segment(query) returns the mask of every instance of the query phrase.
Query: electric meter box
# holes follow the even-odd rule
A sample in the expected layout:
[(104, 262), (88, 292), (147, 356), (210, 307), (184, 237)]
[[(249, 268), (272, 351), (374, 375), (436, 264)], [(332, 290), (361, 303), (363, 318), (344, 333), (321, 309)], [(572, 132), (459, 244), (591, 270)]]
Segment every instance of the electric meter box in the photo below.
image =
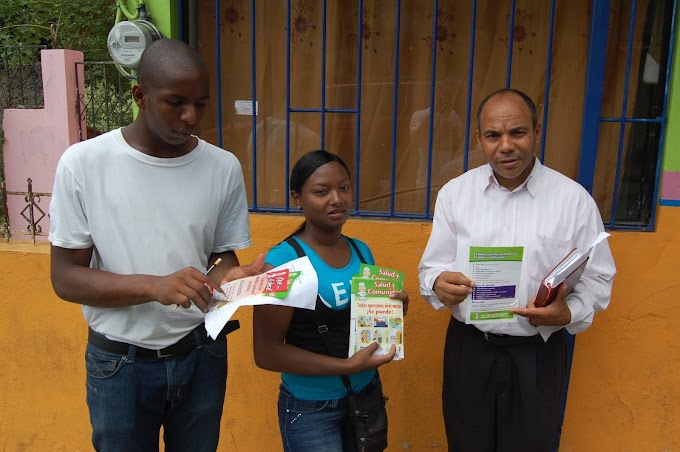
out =
[(164, 38), (154, 25), (147, 21), (143, 20), (135, 20), (133, 21), (124, 21), (120, 22), (113, 27), (109, 33), (107, 42), (110, 55), (115, 62), (126, 68), (135, 69), (139, 66), (140, 59), (143, 52), (152, 42)]

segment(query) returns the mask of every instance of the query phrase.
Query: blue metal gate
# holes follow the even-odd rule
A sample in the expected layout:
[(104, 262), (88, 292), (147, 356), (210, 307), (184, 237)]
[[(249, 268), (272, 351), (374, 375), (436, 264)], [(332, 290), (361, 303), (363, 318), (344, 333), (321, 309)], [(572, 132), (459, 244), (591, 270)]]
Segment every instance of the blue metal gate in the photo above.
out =
[[(609, 148), (617, 147), (614, 183), (603, 192), (595, 190), (608, 228), (653, 230), (666, 118), (666, 110), (677, 0), (633, 0), (627, 1), (591, 0), (589, 10), (590, 19), (582, 124), (581, 142), (577, 172), (571, 175), (592, 192), (602, 172), (611, 172), (610, 165), (598, 170), (598, 157), (603, 151), (601, 128), (613, 123), (619, 126), (618, 140), (605, 143)], [(354, 104), (351, 108), (341, 108), (327, 103), (327, 27), (334, 23), (327, 18), (329, 3), (325, 0), (310, 1), (286, 0), (286, 35), (285, 106), (285, 123), (291, 125), (291, 116), (318, 116), (320, 147), (327, 148), (327, 116), (343, 115), (354, 118), (354, 130), (355, 216), (431, 219), (433, 194), (438, 187), (433, 185), (433, 142), (437, 127), (434, 114), (429, 115), (426, 159), (427, 165), (424, 199), (416, 210), (400, 209), (396, 207), (397, 117), (400, 100), (400, 86), (406, 82), (400, 75), (400, 59), (404, 54), (401, 44), (402, 25), (407, 19), (402, 14), (406, 0), (380, 4), (384, 8), (394, 8), (394, 63), (392, 73), (392, 140), (389, 158), (391, 168), (388, 207), (379, 210), (362, 208), (362, 156), (371, 150), (362, 149), (362, 87), (366, 86), (363, 67), (374, 55), (364, 53), (365, 18), (363, 13), (356, 14), (356, 76)], [(319, 93), (320, 104), (316, 107), (296, 105), (291, 99), (291, 82), (296, 76), (296, 68), (291, 66), (291, 48), (298, 20), (301, 6), (321, 11), (316, 17), (321, 35)], [(214, 4), (214, 51), (217, 99), (223, 99), (223, 51), (235, 34), (224, 33), (224, 23), (234, 16), (250, 29), (251, 107), (258, 104), (257, 79), (258, 75), (257, 58), (257, 17), (272, 4), (250, 0), (250, 7), (242, 0), (216, 0)], [(631, 73), (633, 48), (640, 45), (640, 37), (634, 38), (639, 29), (646, 33), (654, 12), (665, 20), (659, 44), (660, 53), (655, 62), (659, 67), (655, 86), (660, 95), (655, 94), (654, 107), (645, 111), (631, 111)], [(464, 154), (460, 172), (466, 171), (470, 164), (471, 136), (474, 132), (473, 81), (484, 76), (475, 66), (475, 52), (487, 34), (479, 29), (479, 5), (488, 11), (489, 3), (481, 0), (471, 0), (464, 11), (469, 14), (469, 45), (467, 67), (467, 89), (464, 116)], [(615, 45), (626, 46), (625, 80), (621, 89), (608, 89), (619, 104), (617, 115), (602, 111), (608, 61), (607, 49), (611, 47), (614, 12), (619, 23), (628, 14), (628, 31)], [(542, 134), (540, 158), (545, 161), (547, 138), (561, 125), (548, 122), (554, 77), (556, 14), (557, 0), (549, 0), (549, 14), (536, 26), (547, 27), (546, 73), (542, 97)], [(447, 9), (453, 3), (434, 0), (430, 4), (422, 2), (431, 11), (431, 55), (429, 63), (429, 112), (436, 112), (438, 54), (442, 49)], [(514, 63), (522, 52), (521, 33), (526, 31), (522, 22), (528, 15), (515, 0), (503, 1), (507, 14), (507, 52), (504, 63), (505, 87), (520, 87), (513, 85)], [(258, 157), (257, 140), (253, 139), (248, 158), (251, 162), (249, 197), (252, 211), (290, 211), (288, 197), (278, 206), (261, 204), (258, 194)], [(632, 182), (624, 178), (624, 167), (631, 172), (636, 160), (625, 163), (625, 141), (640, 141), (637, 137), (650, 134), (651, 129), (655, 142), (645, 142), (634, 158), (643, 160), (649, 168)], [(622, 182), (630, 198), (641, 179), (644, 193), (624, 207), (633, 213), (627, 216), (620, 205)], [(287, 188), (291, 156), (291, 127), (287, 125), (283, 176)], [(179, 8), (184, 38), (190, 31), (188, 5), (180, 0)], [(217, 102), (216, 122), (218, 129), (224, 122), (222, 102)], [(365, 0), (356, 0), (346, 5), (361, 12), (367, 9)], [(253, 132), (258, 124), (257, 107), (253, 107), (251, 122)], [(216, 138), (217, 144), (222, 146), (223, 137), (221, 131)]]

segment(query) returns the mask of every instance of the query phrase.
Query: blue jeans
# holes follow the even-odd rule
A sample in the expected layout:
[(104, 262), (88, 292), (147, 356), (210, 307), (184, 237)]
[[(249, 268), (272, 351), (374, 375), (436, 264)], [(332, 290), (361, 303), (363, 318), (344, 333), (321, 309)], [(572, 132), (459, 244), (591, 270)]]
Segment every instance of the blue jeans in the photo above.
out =
[(281, 385), (278, 401), (278, 417), (284, 452), (319, 452), (354, 452), (353, 429), (348, 418), (348, 402), (346, 398), (331, 400), (304, 400), (296, 398)]
[(185, 355), (162, 358), (136, 357), (136, 346), (131, 346), (127, 355), (112, 354), (88, 343), (86, 351), (87, 399), (93, 431), (93, 444), (96, 450), (106, 452), (121, 451), (159, 451), (159, 429), (164, 426), (165, 451), (215, 451), (217, 447), (227, 378), (226, 340), (222, 339), (200, 347)]

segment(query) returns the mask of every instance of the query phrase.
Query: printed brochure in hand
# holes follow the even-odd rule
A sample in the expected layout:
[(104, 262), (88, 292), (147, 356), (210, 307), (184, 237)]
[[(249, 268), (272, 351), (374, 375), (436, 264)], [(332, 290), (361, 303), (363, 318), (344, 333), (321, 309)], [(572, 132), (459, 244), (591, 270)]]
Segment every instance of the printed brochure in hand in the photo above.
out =
[(518, 290), (521, 279), (522, 260), (524, 251), (522, 247), (485, 247), (471, 246), (469, 255), (471, 279), (475, 282), (472, 292), (465, 301), (468, 314), (466, 318), (466, 323), (470, 324), (516, 322), (516, 316), (508, 310), (519, 305)]
[(249, 305), (273, 304), (313, 310), (316, 306), (316, 298), (318, 291), (318, 277), (308, 257), (304, 256), (284, 264), (265, 273), (232, 281), (221, 286), (224, 295), (214, 290), (212, 300), (205, 318), (206, 329), (210, 336), (215, 338), (240, 306)]
[(404, 327), (403, 304), (402, 300), (394, 300), (389, 298), (389, 294), (393, 291), (401, 291), (403, 287), (404, 274), (399, 271), (373, 265), (362, 264), (358, 275), (352, 278), (351, 285), (351, 298), (349, 356), (375, 342), (381, 345), (374, 354), (378, 356), (388, 354), (392, 345), (396, 345), (396, 354), (394, 359), (399, 360), (404, 358)]

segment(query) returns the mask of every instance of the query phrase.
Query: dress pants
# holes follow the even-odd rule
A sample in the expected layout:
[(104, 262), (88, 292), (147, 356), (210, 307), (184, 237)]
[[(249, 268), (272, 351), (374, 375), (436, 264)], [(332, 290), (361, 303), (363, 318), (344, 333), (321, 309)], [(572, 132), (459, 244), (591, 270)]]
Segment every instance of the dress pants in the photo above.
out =
[(557, 431), (562, 403), (562, 393), (566, 378), (567, 366), (566, 336), (564, 329), (552, 334), (547, 342), (534, 342), (506, 345), (493, 344), (473, 325), (466, 325), (452, 317), (447, 332), (444, 357), (443, 411), (449, 450), (457, 452), (547, 452)]

